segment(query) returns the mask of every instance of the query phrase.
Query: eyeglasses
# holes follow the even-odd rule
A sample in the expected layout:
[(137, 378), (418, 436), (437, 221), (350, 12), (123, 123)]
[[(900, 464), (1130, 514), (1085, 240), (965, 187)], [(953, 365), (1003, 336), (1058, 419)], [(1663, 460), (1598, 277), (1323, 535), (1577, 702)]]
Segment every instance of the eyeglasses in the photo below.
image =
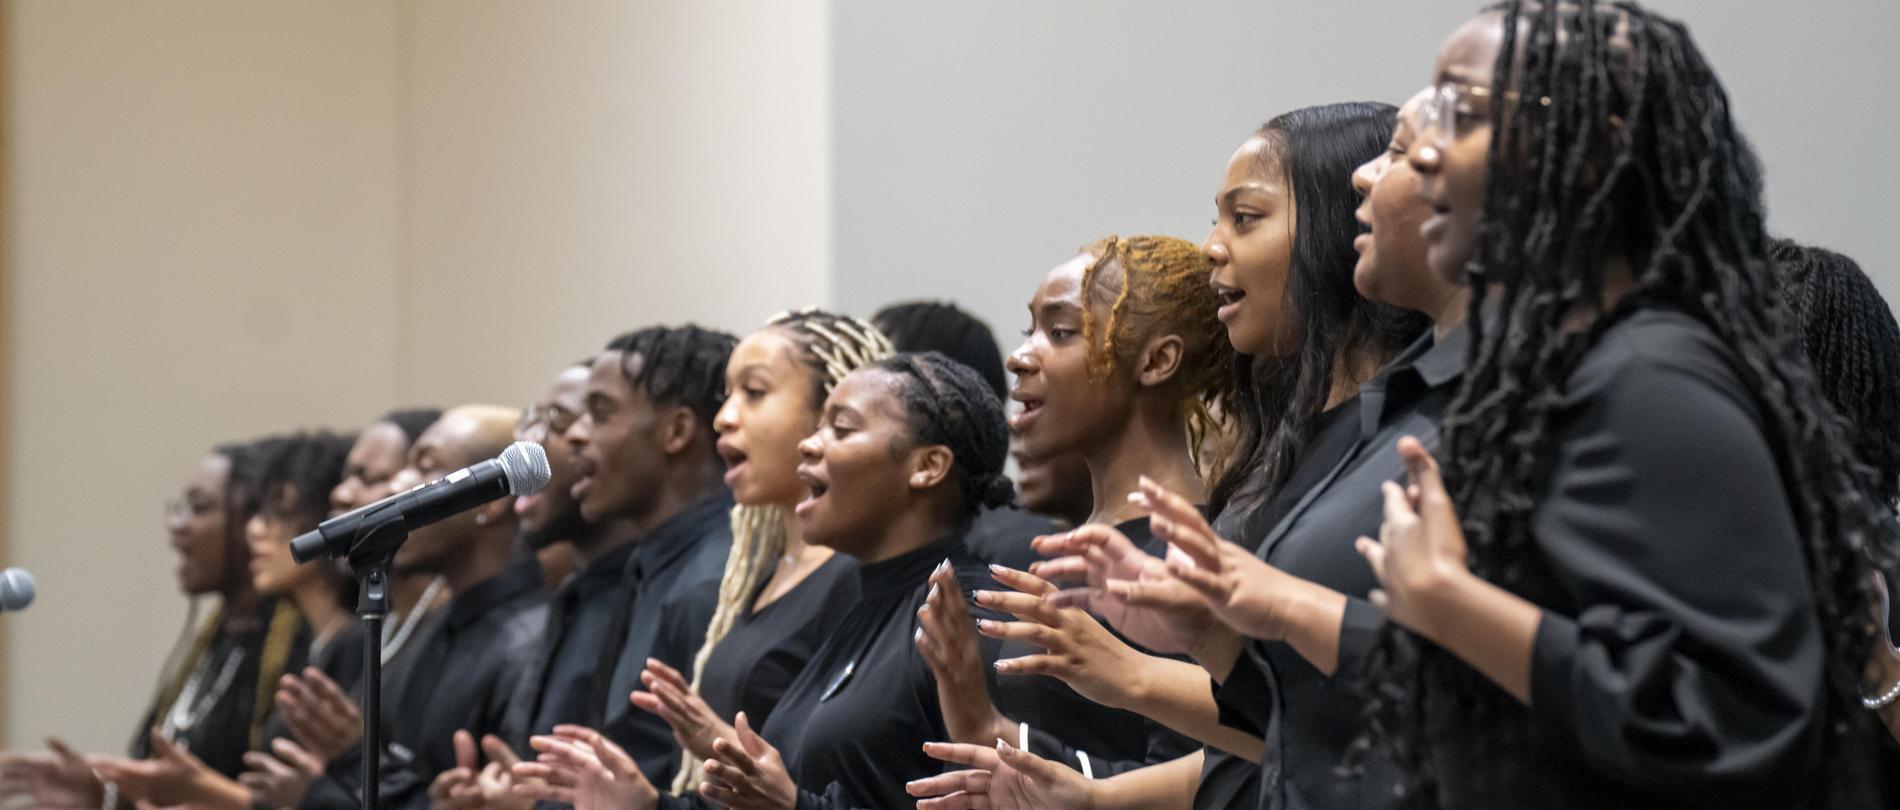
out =
[[(1447, 145), (1489, 118), (1488, 102), (1495, 95), (1515, 104), (1526, 100), (1515, 91), (1494, 92), (1490, 87), (1447, 80), (1434, 88), (1430, 97), (1420, 109), (1418, 117), (1418, 137), (1441, 146)], [(1540, 106), (1549, 107), (1553, 101), (1549, 96), (1541, 96), (1534, 100)]]
[(163, 514), (166, 519), (188, 520), (197, 517), (210, 515), (220, 508), (219, 503), (187, 497), (170, 499), (165, 502)]
[(525, 410), (517, 424), (516, 429), (524, 438), (535, 439), (561, 437), (576, 420), (575, 415), (561, 408), (543, 404), (532, 406)]

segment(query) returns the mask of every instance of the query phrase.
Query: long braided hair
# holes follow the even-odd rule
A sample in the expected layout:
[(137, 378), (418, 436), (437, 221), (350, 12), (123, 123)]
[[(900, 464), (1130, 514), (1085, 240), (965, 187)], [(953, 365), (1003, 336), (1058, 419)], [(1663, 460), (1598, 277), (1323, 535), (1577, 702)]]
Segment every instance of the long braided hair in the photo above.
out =
[[(732, 628), (736, 620), (751, 608), (752, 595), (775, 569), (776, 560), (784, 551), (792, 514), (781, 505), (735, 505), (731, 512), (732, 541), (715, 608), (702, 645), (692, 661), (691, 686), (696, 693), (711, 653)], [(799, 348), (799, 360), (811, 371), (814, 418), (833, 387), (853, 370), (891, 355), (891, 343), (877, 328), (861, 320), (815, 308), (780, 313), (767, 320), (763, 329), (781, 331)], [(703, 762), (689, 752), (683, 752), (682, 765), (672, 787), (674, 794), (683, 794), (703, 780)]]
[(1384, 152), (1396, 125), (1396, 108), (1386, 104), (1355, 102), (1306, 107), (1275, 116), (1255, 133), (1267, 142), (1274, 167), (1288, 185), (1296, 212), (1284, 301), (1290, 317), (1297, 320), (1301, 346), (1287, 358), (1259, 358), (1235, 354), (1232, 364), (1234, 454), (1210, 492), (1209, 509), (1219, 514), (1239, 500), (1262, 503), (1286, 482), (1335, 387), (1334, 373), (1342, 358), (1367, 358), (1379, 364), (1424, 332), (1425, 318), (1358, 295), (1352, 279), (1357, 257), (1351, 242), (1362, 231), (1353, 214), (1362, 200), (1349, 181), (1354, 169)]
[(1838, 416), (1859, 462), (1867, 466), (1872, 477), (1872, 497), (1888, 505), (1900, 500), (1900, 326), (1889, 304), (1854, 260), (1837, 252), (1784, 239), (1772, 239), (1771, 252), (1795, 326), (1817, 382)]
[[(1883, 518), (1863, 494), (1850, 454), (1787, 320), (1768, 258), (1758, 164), (1731, 120), (1727, 95), (1683, 25), (1629, 3), (1572, 2), (1537, 4), (1516, 0), (1502, 5), (1502, 45), (1495, 66), (1493, 97), (1526, 100), (1494, 106), (1478, 249), (1466, 269), (1473, 280), (1471, 356), (1460, 393), (1443, 418), (1441, 457), (1446, 481), (1462, 522), (1473, 572), (1518, 594), (1535, 587), (1540, 563), (1529, 528), (1549, 448), (1550, 421), (1564, 382), (1599, 336), (1645, 301), (1665, 303), (1695, 317), (1736, 353), (1742, 384), (1758, 395), (1767, 436), (1786, 484), (1832, 669), (1828, 729), (1843, 729), (1860, 712), (1852, 690), (1873, 635), (1869, 565), (1890, 569), (1895, 549)], [(1435, 784), (1422, 727), (1425, 687), (1442, 687), (1481, 724), (1503, 712), (1521, 711), (1503, 692), (1422, 639), (1390, 622), (1368, 663), (1370, 736), (1389, 744), (1412, 800), (1429, 803)], [(1615, 307), (1602, 308), (1607, 260), (1627, 258), (1635, 273), (1635, 287)], [(1593, 308), (1601, 312), (1587, 329), (1565, 329), (1565, 318)]]
[[(1199, 457), (1207, 439), (1225, 431), (1224, 417), (1234, 410), (1234, 380), (1231, 371), (1237, 356), (1219, 320), (1207, 316), (1220, 305), (1208, 279), (1211, 265), (1197, 245), (1175, 237), (1141, 235), (1132, 237), (1108, 236), (1081, 249), (1093, 259), (1083, 272), (1081, 288), (1087, 302), (1101, 289), (1111, 294), (1106, 321), (1098, 324), (1092, 307), (1083, 307), (1082, 333), (1090, 376), (1099, 379), (1111, 374), (1119, 364), (1131, 361), (1146, 341), (1157, 334), (1173, 333), (1183, 338), (1183, 358), (1177, 374), (1167, 382), (1166, 392), (1177, 399), (1192, 454), (1209, 479), (1219, 478), (1225, 459)], [(1105, 272), (1120, 277), (1109, 291)]]

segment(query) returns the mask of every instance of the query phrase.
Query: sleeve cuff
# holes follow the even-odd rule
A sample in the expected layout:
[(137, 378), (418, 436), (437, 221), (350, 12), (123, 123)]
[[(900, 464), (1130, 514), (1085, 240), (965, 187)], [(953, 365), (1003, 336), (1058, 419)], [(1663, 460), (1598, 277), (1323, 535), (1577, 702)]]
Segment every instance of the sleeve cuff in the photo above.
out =
[(1261, 736), (1270, 715), (1273, 690), (1262, 663), (1250, 649), (1243, 648), (1225, 682), (1212, 682), (1213, 695), (1218, 711), (1218, 721), (1222, 726), (1242, 731), (1255, 736)]
[(1546, 739), (1565, 741), (1565, 745), (1573, 745), (1576, 737), (1572, 701), (1567, 698), (1567, 686), (1580, 643), (1578, 626), (1570, 620), (1546, 610), (1542, 612), (1534, 637), (1532, 651), (1530, 704), (1535, 710), (1529, 713), (1538, 734)]
[(1365, 659), (1377, 642), (1386, 622), (1384, 613), (1364, 599), (1348, 597), (1343, 614), (1337, 651), (1337, 661), (1331, 681), (1353, 683), (1361, 679)]

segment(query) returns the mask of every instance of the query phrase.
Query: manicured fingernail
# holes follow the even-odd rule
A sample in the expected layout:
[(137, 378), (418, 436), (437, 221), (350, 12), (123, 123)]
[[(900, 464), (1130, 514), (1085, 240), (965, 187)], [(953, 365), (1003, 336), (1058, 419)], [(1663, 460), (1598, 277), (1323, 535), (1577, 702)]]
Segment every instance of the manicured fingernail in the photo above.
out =
[(924, 632), (921, 627), (916, 630), (914, 634), (914, 640), (921, 641), (924, 637)]
[(1141, 491), (1132, 491), (1126, 497), (1126, 501), (1132, 503), (1140, 503), (1145, 501), (1146, 497)]
[(983, 590), (978, 590), (973, 592), (973, 598), (980, 604), (988, 604), (996, 599), (994, 592)]
[(938, 595), (939, 589), (937, 584), (933, 583), (930, 588), (927, 594), (927, 600), (935, 599)]
[(992, 629), (995, 623), (990, 620), (978, 620), (977, 623), (978, 628), (984, 630), (988, 630)]
[(1009, 573), (1013, 570), (999, 564), (990, 564), (989, 568), (993, 574), (1004, 574)]

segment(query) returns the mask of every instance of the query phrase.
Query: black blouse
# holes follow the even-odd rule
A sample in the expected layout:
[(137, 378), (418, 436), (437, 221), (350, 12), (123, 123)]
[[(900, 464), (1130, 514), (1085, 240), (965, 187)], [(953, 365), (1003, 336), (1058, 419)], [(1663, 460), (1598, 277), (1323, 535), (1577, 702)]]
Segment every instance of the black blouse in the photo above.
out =
[(1456, 393), (1463, 373), (1469, 333), (1460, 328), (1441, 341), (1428, 334), (1395, 358), (1385, 371), (1361, 388), (1355, 420), (1341, 420), (1335, 429), (1353, 436), (1352, 444), (1314, 485), (1306, 490), (1261, 542), (1256, 555), (1286, 573), (1333, 589), (1348, 596), (1334, 677), (1326, 676), (1285, 643), (1250, 640), (1230, 675), (1215, 689), (1224, 724), (1261, 734), (1266, 745), (1259, 774), (1259, 806), (1298, 808), (1390, 806), (1394, 775), (1389, 763), (1373, 758), (1358, 778), (1342, 779), (1335, 773), (1361, 726), (1364, 702), (1354, 689), (1355, 677), (1376, 640), (1383, 615), (1364, 600), (1377, 581), (1353, 545), (1359, 536), (1377, 536), (1383, 516), (1381, 484), (1403, 475), (1395, 443), (1408, 434), (1433, 447), (1441, 415)]
[[(179, 694), (179, 700), (189, 699), (190, 706), (179, 709), (180, 716), (192, 721), (176, 733), (175, 740), (183, 743), (211, 769), (234, 779), (246, 769), (241, 757), (252, 748), (251, 729), (255, 712), (261, 701), (266, 712), (272, 704), (268, 695), (259, 701), (260, 664), (271, 621), (277, 610), (278, 599), (260, 599), (250, 621), (223, 623), (221, 615), (212, 620), (222, 622), (212, 633), (205, 649), (185, 677), (198, 683), (191, 695)], [(149, 733), (151, 729), (164, 723), (175, 706), (152, 705), (133, 737), (129, 750), (133, 758), (142, 759), (151, 756)], [(302, 642), (291, 640), (293, 654)]]
[(1819, 793), (1826, 708), (1822, 630), (1811, 598), (1797, 522), (1753, 392), (1739, 379), (1737, 355), (1694, 317), (1649, 303), (1604, 332), (1565, 381), (1549, 425), (1546, 466), (1530, 524), (1531, 581), (1521, 590), (1543, 609), (1532, 652), (1530, 710), (1510, 702), (1481, 729), (1470, 724), (1467, 710), (1445, 692), (1445, 678), (1427, 679), (1425, 721), (1443, 806), (1640, 807), (1803, 807)]
[[(951, 537), (904, 555), (860, 568), (861, 598), (843, 618), (787, 692), (760, 733), (778, 748), (800, 792), (797, 805), (800, 810), (912, 807), (916, 800), (905, 793), (905, 782), (944, 771), (943, 765), (922, 753), (922, 742), (947, 739), (933, 675), (913, 643), (919, 625), (916, 613), (929, 589), (928, 575), (948, 558), (967, 599), (971, 591), (998, 587), (983, 564), (967, 554), (960, 537)], [(994, 640), (983, 638), (981, 645), (987, 672), (998, 651)], [(979, 615), (995, 618), (989, 611), (976, 610)]]
[(756, 727), (763, 727), (793, 681), (860, 596), (856, 559), (837, 553), (771, 604), (736, 618), (732, 628), (710, 655), (701, 677), (700, 694), (710, 707), (729, 722), (742, 710)]

